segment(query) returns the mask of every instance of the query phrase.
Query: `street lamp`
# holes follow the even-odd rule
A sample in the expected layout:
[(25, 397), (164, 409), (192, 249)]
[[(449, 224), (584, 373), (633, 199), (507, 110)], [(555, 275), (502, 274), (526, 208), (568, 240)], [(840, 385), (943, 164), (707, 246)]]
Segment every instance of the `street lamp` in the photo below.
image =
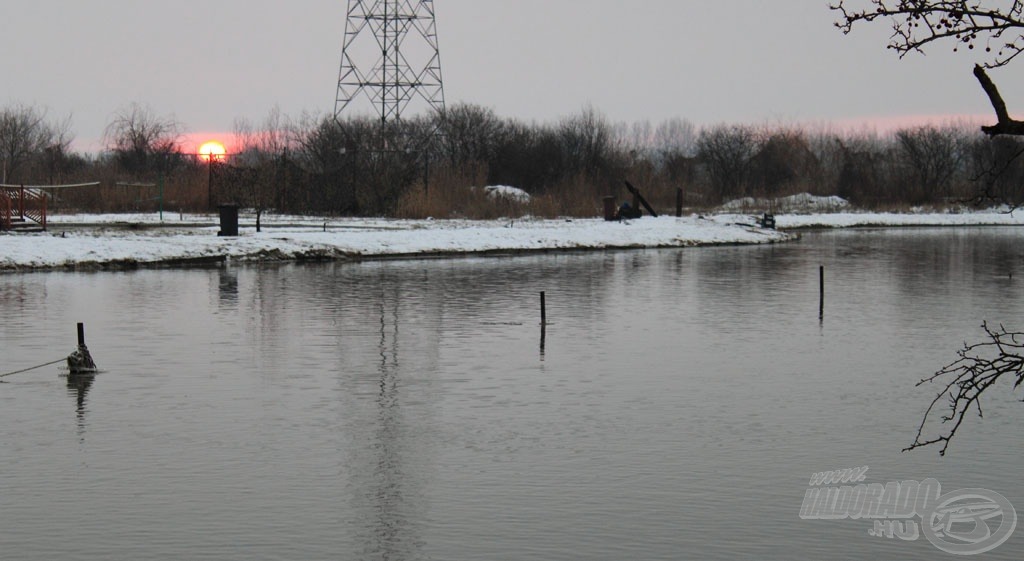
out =
[(212, 178), (215, 161), (224, 159), (226, 155), (226, 150), (223, 144), (217, 141), (210, 140), (204, 143), (198, 148), (198, 155), (201, 159), (206, 158), (208, 165), (208, 210), (213, 210), (212, 187)]

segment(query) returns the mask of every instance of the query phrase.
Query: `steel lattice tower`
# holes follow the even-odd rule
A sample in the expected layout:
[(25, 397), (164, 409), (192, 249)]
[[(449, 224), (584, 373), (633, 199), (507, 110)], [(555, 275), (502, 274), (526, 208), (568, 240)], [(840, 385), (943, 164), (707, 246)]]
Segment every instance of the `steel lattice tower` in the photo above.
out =
[(424, 102), (429, 109), (444, 113), (444, 96), (433, 0), (348, 0), (346, 24), (335, 106), (335, 118), (340, 119), (343, 112), (362, 97), (372, 104), (383, 128), (391, 121), (398, 121), (413, 102)]

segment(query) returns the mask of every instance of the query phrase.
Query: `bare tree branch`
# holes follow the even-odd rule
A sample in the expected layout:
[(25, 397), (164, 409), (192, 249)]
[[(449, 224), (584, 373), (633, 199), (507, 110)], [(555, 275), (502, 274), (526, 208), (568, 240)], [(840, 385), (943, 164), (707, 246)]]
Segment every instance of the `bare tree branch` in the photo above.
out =
[[(997, 330), (986, 324), (981, 325), (989, 339), (980, 343), (966, 344), (958, 353), (959, 358), (931, 376), (920, 381), (917, 386), (929, 383), (939, 383), (944, 384), (928, 407), (920, 424), (914, 442), (905, 451), (934, 444), (943, 444), (939, 454), (943, 456), (971, 408), (976, 409), (979, 417), (984, 417), (980, 399), (982, 394), (999, 380), (1008, 374), (1010, 378), (1015, 378), (1014, 389), (1018, 389), (1024, 382), (1024, 333), (1007, 331), (1001, 324)], [(932, 438), (924, 436), (926, 427), (937, 415), (940, 424), (949, 427)], [(942, 401), (948, 401), (947, 413), (941, 415), (938, 410)]]
[(829, 5), (831, 9), (840, 13), (842, 17), (834, 24), (845, 34), (850, 33), (856, 24), (882, 18), (891, 20), (893, 30), (888, 47), (896, 51), (901, 58), (911, 52), (923, 52), (924, 47), (934, 42), (952, 40), (954, 52), (965, 46), (970, 51), (982, 44), (987, 62), (975, 65), (974, 73), (993, 106), (998, 124), (982, 127), (982, 131), (991, 136), (1002, 134), (1024, 136), (1024, 122), (1012, 119), (1002, 98), (986, 70), (1005, 66), (1024, 51), (1024, 0), (1015, 0), (1008, 5), (1004, 1), (1000, 7), (986, 7), (992, 0), (866, 0), (868, 7), (850, 8), (848, 0), (841, 0), (836, 4)]
[(983, 132), (991, 136), (1003, 134), (1020, 136), (1024, 135), (1024, 122), (1010, 118), (1006, 104), (993, 81), (989, 77), (982, 65), (975, 65), (974, 74), (991, 102), (998, 120), (996, 125), (982, 127)]
[(954, 41), (954, 52), (965, 46), (972, 51), (981, 44), (989, 60), (983, 66), (988, 69), (1004, 66), (1024, 51), (1024, 2), (1019, 0), (997, 7), (986, 7), (990, 2), (983, 0), (867, 0), (867, 7), (851, 8), (850, 4), (864, 3), (841, 0), (829, 8), (841, 13), (841, 19), (834, 25), (845, 33), (850, 33), (857, 23), (874, 21), (879, 18), (892, 20), (893, 33), (890, 38), (889, 48), (894, 50), (902, 57), (911, 52), (923, 52), (923, 47), (934, 42), (950, 39)]

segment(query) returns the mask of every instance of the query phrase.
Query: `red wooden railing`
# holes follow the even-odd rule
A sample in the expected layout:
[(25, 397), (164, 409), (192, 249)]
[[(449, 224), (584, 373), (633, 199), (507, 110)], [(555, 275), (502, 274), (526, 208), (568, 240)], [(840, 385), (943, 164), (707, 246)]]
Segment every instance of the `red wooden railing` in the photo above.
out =
[(11, 230), (14, 220), (22, 221), (29, 219), (41, 225), (45, 231), (47, 224), (47, 195), (39, 189), (27, 189), (23, 186), (18, 187), (0, 187), (0, 224), (4, 229)]

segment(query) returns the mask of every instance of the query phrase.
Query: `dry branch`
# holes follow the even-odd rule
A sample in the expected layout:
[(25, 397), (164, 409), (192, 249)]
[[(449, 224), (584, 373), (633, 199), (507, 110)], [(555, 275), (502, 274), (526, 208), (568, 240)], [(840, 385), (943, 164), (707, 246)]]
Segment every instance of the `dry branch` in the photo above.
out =
[[(943, 444), (939, 454), (944, 455), (951, 441), (964, 421), (966, 415), (973, 407), (980, 417), (984, 417), (980, 399), (986, 390), (1008, 374), (1010, 378), (1015, 378), (1014, 389), (1018, 389), (1024, 382), (1024, 333), (1007, 331), (1001, 324), (998, 329), (990, 328), (986, 322), (982, 326), (988, 338), (985, 342), (966, 344), (958, 353), (959, 358), (931, 376), (920, 381), (917, 386), (929, 383), (945, 383), (929, 405), (920, 424), (914, 442), (905, 451), (934, 444)], [(935, 437), (924, 437), (925, 425), (938, 414), (941, 425), (950, 427)], [(949, 401), (946, 414), (939, 414), (937, 407), (942, 400)]]

